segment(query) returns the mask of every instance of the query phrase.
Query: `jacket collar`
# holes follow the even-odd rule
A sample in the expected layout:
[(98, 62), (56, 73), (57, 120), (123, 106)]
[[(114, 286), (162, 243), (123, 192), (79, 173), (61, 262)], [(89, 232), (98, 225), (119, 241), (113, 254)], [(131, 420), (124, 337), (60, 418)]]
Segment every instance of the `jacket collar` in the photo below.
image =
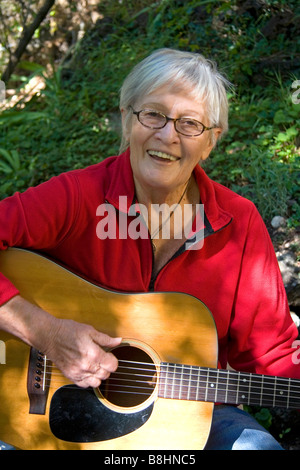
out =
[(132, 170), (130, 160), (130, 149), (127, 149), (126, 151), (114, 159), (108, 170), (108, 187), (105, 196), (105, 200), (108, 202), (121, 212), (128, 213), (130, 207), (134, 204), (135, 196), (135, 190)]
[(217, 199), (217, 194), (216, 189), (219, 185), (211, 180), (207, 175), (201, 166), (198, 164), (194, 170), (194, 174), (199, 187), (201, 202), (204, 206), (205, 225), (209, 231), (214, 232), (218, 231), (229, 224), (233, 218), (232, 214), (223, 208), (222, 207)]
[[(105, 200), (111, 204), (121, 212), (128, 213), (131, 207), (130, 215), (133, 215), (133, 205), (136, 204), (135, 199), (135, 193), (133, 176), (130, 161), (130, 149), (127, 149), (124, 153), (118, 156), (109, 167), (109, 180)], [(194, 170), (194, 174), (200, 191), (201, 202), (204, 206), (204, 215), (207, 234), (213, 233), (220, 230), (229, 224), (233, 218), (231, 214), (220, 206), (216, 193), (216, 184), (207, 175), (201, 166), (197, 165)], [(138, 212), (138, 206), (136, 205), (135, 211)]]

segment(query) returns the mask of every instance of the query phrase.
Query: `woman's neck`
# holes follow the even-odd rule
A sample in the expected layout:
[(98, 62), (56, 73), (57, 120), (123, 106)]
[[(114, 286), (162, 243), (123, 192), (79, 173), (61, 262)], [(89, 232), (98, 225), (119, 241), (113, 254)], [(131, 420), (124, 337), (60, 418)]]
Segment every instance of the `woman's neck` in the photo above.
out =
[(143, 204), (150, 211), (151, 205), (158, 205), (167, 204), (172, 207), (175, 204), (179, 204), (187, 199), (188, 194), (190, 193), (190, 189), (192, 177), (190, 179), (181, 185), (173, 189), (167, 188), (145, 188), (137, 182), (135, 182), (135, 187), (137, 200), (139, 204)]

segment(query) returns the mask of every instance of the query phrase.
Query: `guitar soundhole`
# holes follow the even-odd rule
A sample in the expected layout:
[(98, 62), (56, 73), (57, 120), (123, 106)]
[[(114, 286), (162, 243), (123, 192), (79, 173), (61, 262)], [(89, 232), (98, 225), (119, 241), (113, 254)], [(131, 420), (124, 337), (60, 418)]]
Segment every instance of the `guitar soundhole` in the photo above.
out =
[(102, 382), (99, 388), (101, 393), (104, 398), (114, 405), (122, 407), (133, 407), (141, 404), (149, 398), (153, 392), (156, 384), (156, 368), (150, 356), (144, 351), (136, 347), (124, 345), (118, 348), (114, 349), (113, 353), (118, 358), (119, 364), (118, 368), (107, 380)]

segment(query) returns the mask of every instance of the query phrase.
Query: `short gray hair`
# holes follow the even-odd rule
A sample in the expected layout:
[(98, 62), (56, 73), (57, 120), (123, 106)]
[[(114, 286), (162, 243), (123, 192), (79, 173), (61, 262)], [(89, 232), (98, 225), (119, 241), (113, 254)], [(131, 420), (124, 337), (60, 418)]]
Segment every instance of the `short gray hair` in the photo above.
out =
[[(161, 87), (168, 84), (172, 89), (186, 90), (187, 87), (192, 87), (192, 91), (189, 90), (188, 93), (206, 103), (209, 122), (207, 125), (220, 127), (223, 135), (228, 130), (228, 103), (226, 90), (230, 85), (229, 81), (218, 71), (215, 63), (200, 54), (170, 49), (160, 49), (155, 51), (135, 66), (124, 81), (120, 93), (120, 109), (127, 110), (130, 106), (134, 107), (135, 104), (141, 97), (149, 94)], [(120, 151), (124, 151), (128, 146), (123, 134)], [(129, 112), (123, 126), (129, 126), (132, 116)]]

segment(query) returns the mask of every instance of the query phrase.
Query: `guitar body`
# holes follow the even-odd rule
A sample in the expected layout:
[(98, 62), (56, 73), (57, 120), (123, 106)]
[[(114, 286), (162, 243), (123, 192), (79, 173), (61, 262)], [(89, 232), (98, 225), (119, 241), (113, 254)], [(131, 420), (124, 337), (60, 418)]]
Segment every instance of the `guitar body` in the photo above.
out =
[[(101, 390), (86, 390), (70, 385), (68, 381), (52, 372), (49, 393), (46, 397), (44, 415), (39, 410), (39, 396), (32, 395), (30, 405), (27, 384), (30, 379), (30, 348), (15, 337), (0, 331), (0, 345), (5, 351), (5, 363), (0, 364), (0, 439), (21, 449), (27, 450), (50, 449), (108, 449), (112, 450), (133, 449), (200, 449), (204, 447), (210, 431), (213, 403), (163, 398), (158, 395), (159, 367), (154, 375), (152, 387), (145, 400), (129, 404), (110, 401)], [(37, 254), (19, 249), (9, 249), (0, 253), (0, 271), (16, 285), (22, 296), (55, 316), (93, 325), (97, 329), (112, 336), (121, 336), (124, 342), (118, 350), (140, 352), (148, 357), (154, 368), (162, 361), (208, 367), (217, 367), (217, 336), (213, 319), (209, 311), (200, 301), (189, 295), (174, 293), (151, 293), (129, 294), (117, 293), (103, 289), (83, 279), (55, 263)]]

